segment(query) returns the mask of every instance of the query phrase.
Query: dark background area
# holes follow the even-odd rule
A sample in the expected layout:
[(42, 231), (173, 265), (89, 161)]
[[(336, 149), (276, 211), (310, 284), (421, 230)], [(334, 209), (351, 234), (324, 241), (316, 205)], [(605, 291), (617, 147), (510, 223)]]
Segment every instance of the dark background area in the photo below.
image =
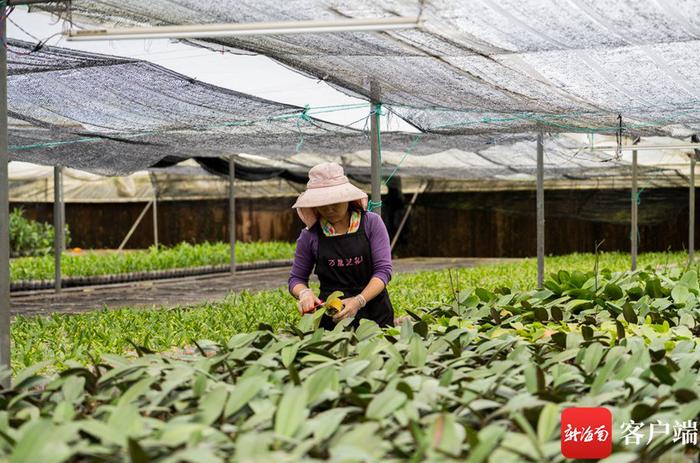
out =
[[(419, 197), (395, 251), (396, 256), (519, 257), (536, 255), (535, 238), (535, 190), (514, 191), (451, 193), (424, 193)], [(630, 244), (630, 190), (551, 190), (545, 192), (546, 228), (546, 254), (557, 254), (594, 251), (595, 241), (605, 240), (601, 249), (608, 251), (628, 251)], [(688, 190), (681, 188), (641, 190), (639, 207), (639, 251), (685, 250), (688, 239)], [(228, 241), (228, 204), (226, 200), (201, 200), (197, 201), (163, 201), (158, 203), (159, 240), (162, 244), (171, 245), (182, 242)], [(67, 203), (66, 220), (71, 230), (72, 246), (84, 248), (117, 248), (146, 203), (101, 204), (97, 203)], [(240, 241), (274, 240), (295, 241), (302, 227), (302, 223), (291, 208), (295, 198), (238, 198), (236, 205), (237, 236)], [(153, 243), (152, 213), (149, 211), (127, 244), (126, 248), (146, 248)], [(404, 195), (403, 201), (384, 198), (384, 215), (390, 231), (396, 229), (402, 214), (412, 195)], [(12, 203), (11, 208), (22, 206), (28, 218), (52, 222), (52, 203)]]

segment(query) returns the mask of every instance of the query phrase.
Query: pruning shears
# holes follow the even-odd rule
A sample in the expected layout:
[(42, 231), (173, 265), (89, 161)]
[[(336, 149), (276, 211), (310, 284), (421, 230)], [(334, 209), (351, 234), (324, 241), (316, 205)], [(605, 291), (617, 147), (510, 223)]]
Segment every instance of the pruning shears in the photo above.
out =
[(303, 311), (304, 314), (313, 312), (317, 309), (323, 306), (325, 303), (324, 301), (320, 301), (320, 302), (313, 306)]

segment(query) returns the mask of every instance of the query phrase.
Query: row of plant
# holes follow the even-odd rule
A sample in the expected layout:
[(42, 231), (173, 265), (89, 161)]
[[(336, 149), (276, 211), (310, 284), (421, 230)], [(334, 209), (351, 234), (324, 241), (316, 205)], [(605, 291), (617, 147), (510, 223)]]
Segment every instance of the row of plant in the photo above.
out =
[[(105, 353), (121, 355), (134, 351), (132, 343), (144, 344), (156, 352), (191, 345), (193, 341), (205, 339), (224, 344), (233, 334), (255, 330), (259, 323), (264, 323), (276, 329), (298, 319), (296, 307), (285, 288), (275, 290), (253, 293), (245, 292), (233, 294), (221, 301), (207, 303), (192, 307), (166, 307), (149, 310), (139, 308), (107, 309), (72, 315), (56, 314), (46, 317), (15, 317), (12, 326), (12, 361), (14, 368), (19, 369), (41, 362), (48, 362), (51, 367), (63, 367), (68, 358), (88, 363), (91, 356), (98, 358)], [(435, 307), (450, 303), (457, 291), (480, 287), (491, 290), (507, 285), (514, 290), (532, 290), (536, 281), (536, 264), (534, 260), (524, 260), (518, 262), (452, 270), (422, 272), (396, 275), (389, 285), (389, 291), (398, 316), (418, 307)], [(556, 271), (561, 268), (584, 271), (594, 268), (597, 260), (599, 267), (620, 271), (629, 267), (629, 256), (619, 253), (605, 253), (597, 256), (590, 254), (577, 254), (547, 258), (547, 268)], [(686, 258), (682, 253), (641, 254), (639, 261), (641, 266), (683, 266)]]
[(448, 282), (448, 296), (439, 306), (405, 311), (412, 317), (397, 328), (381, 330), (373, 322), (364, 322), (353, 332), (342, 322), (331, 333), (317, 329), (320, 311), (278, 330), (263, 322), (252, 332), (235, 334), (222, 343), (196, 342), (196, 355), (152, 354), (148, 347), (133, 342), (138, 358), (104, 355), (87, 367), (71, 360), (59, 375), (40, 376), (41, 364), (34, 365), (15, 376), (15, 387), (0, 393), (0, 451), (17, 461), (290, 461), (442, 461), (493, 462), (564, 461), (560, 453), (559, 418), (562, 408), (573, 406), (606, 406), (613, 413), (613, 462), (649, 462), (697, 454), (697, 445), (685, 445), (671, 433), (653, 435), (642, 426), (638, 442), (623, 439), (623, 423), (672, 423), (696, 420), (700, 411), (700, 366), (696, 341), (700, 321), (698, 276), (695, 269), (649, 267), (635, 272), (560, 270), (551, 274), (544, 289), (516, 289), (500, 280), (495, 286), (461, 289)]
[[(172, 247), (153, 246), (147, 250), (142, 250), (119, 252), (106, 252), (82, 251), (78, 254), (63, 253), (61, 263), (63, 276), (90, 276), (173, 269), (225, 264), (229, 263), (230, 247), (229, 243), (213, 243), (191, 244), (184, 242)], [(236, 262), (241, 263), (285, 259), (291, 259), (294, 254), (294, 244), (285, 242), (257, 242), (245, 243), (239, 242), (236, 246)], [(54, 256), (47, 256), (18, 258), (11, 261), (11, 281), (52, 279), (54, 275)]]
[[(40, 222), (26, 218), (22, 208), (15, 208), (10, 212), (9, 221), (10, 253), (12, 257), (29, 256), (44, 256), (50, 254), (53, 250), (55, 233), (54, 228), (51, 224)], [(65, 230), (65, 243), (70, 244), (70, 233), (67, 224)]]

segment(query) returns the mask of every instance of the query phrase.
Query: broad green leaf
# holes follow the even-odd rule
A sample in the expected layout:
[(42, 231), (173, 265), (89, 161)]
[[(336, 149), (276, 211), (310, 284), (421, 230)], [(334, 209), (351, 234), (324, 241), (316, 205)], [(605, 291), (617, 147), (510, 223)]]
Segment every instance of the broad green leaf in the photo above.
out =
[(537, 436), (540, 446), (550, 440), (556, 428), (559, 421), (559, 415), (560, 413), (558, 404), (548, 403), (541, 410), (537, 425)]
[(431, 437), (432, 447), (453, 456), (457, 457), (461, 454), (463, 442), (466, 434), (463, 426), (456, 421), (456, 417), (452, 414), (443, 413), (436, 416), (430, 427), (429, 436)]
[(159, 378), (153, 377), (147, 377), (133, 384), (121, 397), (118, 404), (128, 404), (136, 400), (140, 396), (149, 390), (150, 386)]
[(63, 396), (66, 401), (73, 402), (82, 399), (82, 395), (84, 391), (85, 378), (80, 376), (71, 376), (66, 378), (61, 389)]
[(425, 365), (428, 353), (423, 340), (419, 336), (414, 336), (409, 344), (408, 351), (406, 358), (407, 363), (411, 366), (416, 367), (421, 367)]
[(591, 386), (590, 394), (594, 396), (600, 393), (602, 388), (608, 381), (612, 372), (617, 365), (619, 359), (611, 359), (609, 355), (604, 366), (598, 370), (593, 382)]
[(318, 414), (309, 420), (309, 426), (313, 433), (315, 438), (322, 441), (331, 437), (336, 431), (351, 409), (347, 408), (334, 408)]
[(78, 436), (76, 435), (77, 428), (68, 428), (64, 426), (56, 426), (49, 421), (44, 419), (40, 419), (24, 425), (21, 430), (22, 434), (15, 447), (9, 460), (12, 463), (27, 463), (31, 462), (52, 463), (60, 463), (68, 460), (72, 453), (70, 446), (70, 441)]
[(407, 398), (405, 394), (394, 389), (386, 389), (374, 397), (367, 407), (366, 414), (366, 418), (371, 419), (380, 420), (397, 410), (406, 402)]
[(228, 391), (225, 385), (220, 385), (205, 394), (200, 401), (199, 408), (197, 415), (197, 421), (209, 425), (213, 424), (221, 415), (224, 411), (228, 396)]
[(130, 438), (128, 441), (128, 446), (130, 461), (133, 463), (150, 463), (151, 460), (148, 455), (141, 446), (138, 441)]
[(685, 286), (690, 289), (692, 289), (696, 291), (700, 291), (700, 283), (698, 280), (698, 273), (694, 270), (690, 270), (684, 274), (678, 282), (679, 286), (681, 284)]
[(586, 348), (582, 361), (582, 365), (585, 371), (591, 375), (600, 362), (604, 354), (603, 346), (599, 342), (594, 342)]
[(159, 444), (171, 447), (178, 447), (188, 442), (202, 433), (208, 426), (198, 423), (170, 422), (162, 429), (158, 440)]
[(675, 303), (687, 303), (690, 299), (694, 297), (690, 292), (687, 286), (682, 284), (678, 284), (671, 290), (671, 297)]
[(224, 411), (226, 419), (228, 418), (250, 402), (267, 382), (267, 377), (263, 375), (249, 377), (241, 380), (240, 380), (228, 398)]
[(478, 443), (469, 453), (466, 463), (480, 463), (486, 461), (499, 442), (506, 431), (502, 426), (496, 425), (490, 425), (478, 432)]
[(296, 356), (297, 352), (299, 348), (299, 343), (294, 343), (293, 345), (287, 346), (283, 348), (281, 354), (282, 362), (285, 368), (289, 368)]
[(299, 427), (304, 421), (308, 414), (306, 392), (301, 386), (288, 386), (279, 403), (275, 417), (274, 429), (276, 434), (288, 437), (293, 437)]
[(127, 437), (137, 436), (143, 430), (143, 419), (139, 412), (138, 408), (135, 404), (125, 403), (126, 404), (121, 404), (114, 408), (107, 422), (107, 424), (110, 428)]
[(318, 399), (330, 393), (337, 393), (339, 389), (338, 373), (335, 366), (331, 365), (323, 368), (312, 374), (309, 378), (304, 381), (303, 386), (306, 391), (309, 403), (312, 404)]
[(381, 461), (385, 452), (378, 423), (373, 422), (359, 424), (348, 428), (341, 427), (336, 433), (330, 448), (330, 461), (369, 461)]

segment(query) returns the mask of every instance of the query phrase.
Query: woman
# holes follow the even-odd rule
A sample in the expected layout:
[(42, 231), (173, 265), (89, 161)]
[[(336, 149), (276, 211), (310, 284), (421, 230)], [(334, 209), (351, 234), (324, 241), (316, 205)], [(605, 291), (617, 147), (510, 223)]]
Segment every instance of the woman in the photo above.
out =
[[(298, 240), (293, 265), (289, 279), (289, 292), (299, 300), (298, 305), (301, 314), (311, 311), (334, 291), (342, 291), (344, 295), (342, 310), (332, 317), (324, 314), (320, 325), (326, 329), (333, 329), (336, 323), (345, 318), (354, 317), (353, 326), (357, 326), (362, 318), (373, 320), (380, 326), (391, 326), (394, 322), (393, 308), (386, 289), (392, 273), (391, 252), (387, 230), (380, 216), (366, 210), (368, 196), (350, 183), (339, 163), (323, 163), (311, 168), (306, 191), (300, 195), (293, 207), (306, 226), (302, 231)], [(308, 280), (313, 268), (320, 281), (320, 293), (317, 298), (308, 286)]]

